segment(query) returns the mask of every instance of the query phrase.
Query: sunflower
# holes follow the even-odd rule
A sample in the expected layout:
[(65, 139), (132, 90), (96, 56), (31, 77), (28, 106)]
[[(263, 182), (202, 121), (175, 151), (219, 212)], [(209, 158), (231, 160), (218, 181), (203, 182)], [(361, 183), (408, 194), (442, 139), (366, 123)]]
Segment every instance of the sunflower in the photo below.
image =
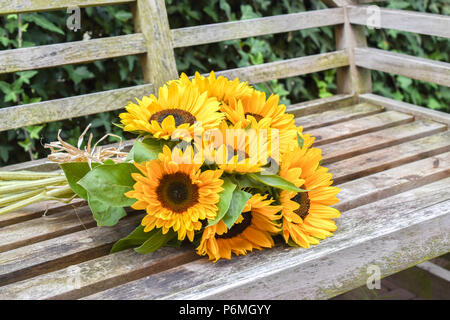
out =
[(160, 158), (139, 164), (134, 163), (141, 173), (133, 173), (132, 177), (136, 182), (132, 190), (125, 194), (128, 198), (138, 199), (131, 207), (140, 211), (145, 209), (147, 213), (140, 224), (145, 227), (144, 231), (148, 232), (155, 228), (162, 228), (163, 235), (171, 228), (178, 233), (178, 239), (183, 240), (187, 236), (193, 242), (194, 230), (200, 230), (202, 226), (201, 220), (208, 219), (215, 219), (218, 209), (216, 205), (219, 200), (219, 194), (222, 190), (223, 180), (219, 179), (222, 174), (222, 170), (214, 170), (200, 171), (201, 163), (194, 164), (191, 157), (192, 149), (187, 149), (184, 153), (175, 147), (172, 152), (168, 146), (164, 146), (163, 153), (158, 154)]
[(279, 225), (273, 221), (281, 219), (278, 213), (282, 207), (271, 205), (274, 200), (270, 199), (266, 200), (267, 195), (264, 196), (257, 194), (251, 197), (246, 204), (244, 210), (230, 229), (228, 229), (223, 220), (212, 226), (204, 228), (200, 244), (196, 250), (199, 255), (208, 255), (210, 260), (218, 261), (220, 258), (231, 259), (231, 253), (238, 255), (244, 255), (254, 249), (270, 248), (274, 246), (274, 242), (272, 236), (280, 231)]
[(264, 92), (254, 90), (251, 96), (245, 96), (240, 99), (231, 99), (228, 105), (221, 104), (221, 111), (225, 113), (228, 120), (233, 124), (242, 127), (250, 127), (256, 130), (266, 130), (268, 133), (269, 140), (276, 140), (271, 136), (276, 135), (279, 145), (279, 149), (281, 153), (285, 153), (295, 141), (297, 130), (294, 119), (294, 115), (286, 113), (286, 106), (279, 103), (279, 95), (271, 95), (266, 101), (266, 96)]
[(159, 89), (158, 99), (153, 94), (148, 97), (144, 97), (142, 101), (137, 99), (138, 104), (130, 103), (126, 108), (126, 112), (119, 115), (124, 126), (123, 130), (142, 133), (151, 133), (153, 137), (168, 140), (181, 138), (189, 140), (193, 135), (194, 129), (201, 130), (206, 130), (217, 127), (221, 122), (224, 116), (219, 112), (219, 103), (215, 97), (209, 97), (206, 92), (200, 92), (199, 89), (193, 86), (188, 86), (172, 81), (169, 85), (165, 85)]
[(330, 219), (340, 217), (340, 212), (336, 209), (329, 206), (339, 202), (336, 196), (340, 189), (336, 187), (332, 187), (332, 176), (325, 167), (321, 167), (319, 163), (322, 158), (320, 149), (316, 148), (309, 148), (312, 139), (305, 139), (306, 143), (302, 148), (297, 147), (285, 155), (281, 163), (280, 176), (293, 183), (298, 187), (302, 188), (309, 191), (299, 193), (283, 190), (280, 194), (280, 201), (282, 208), (282, 234), (287, 244), (291, 238), (298, 246), (307, 248), (312, 244), (318, 244), (320, 239), (324, 239), (332, 234), (337, 228), (335, 222)]
[(191, 84), (198, 88), (201, 93), (207, 92), (208, 97), (215, 97), (220, 103), (228, 104), (231, 99), (240, 99), (243, 97), (249, 97), (255, 90), (245, 82), (240, 82), (238, 78), (231, 80), (228, 79), (223, 76), (216, 77), (214, 71), (211, 71), (208, 77), (203, 76), (196, 72), (194, 77), (191, 81), (186, 74), (182, 73), (179, 80), (175, 80), (185, 85)]
[(219, 168), (228, 173), (243, 173), (260, 172), (262, 167), (267, 164), (271, 153), (266, 136), (258, 135), (257, 131), (253, 129), (243, 129), (237, 126), (230, 126), (223, 122), (218, 129), (212, 130), (208, 132), (203, 141), (204, 152), (203, 156), (207, 164), (217, 164)]

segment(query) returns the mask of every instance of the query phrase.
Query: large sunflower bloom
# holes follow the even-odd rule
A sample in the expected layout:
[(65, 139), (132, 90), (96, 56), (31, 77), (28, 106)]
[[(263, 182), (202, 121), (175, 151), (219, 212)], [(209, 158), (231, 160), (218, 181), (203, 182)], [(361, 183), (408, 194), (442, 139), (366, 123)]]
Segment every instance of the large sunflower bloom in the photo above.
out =
[(267, 137), (259, 135), (257, 131), (253, 129), (245, 129), (235, 126), (229, 126), (223, 121), (219, 128), (209, 132), (211, 135), (204, 144), (204, 151), (203, 155), (206, 162), (210, 164), (215, 163), (221, 169), (229, 173), (245, 173), (260, 172), (262, 167), (266, 165), (270, 156), (270, 151)]
[(169, 85), (165, 85), (159, 89), (158, 99), (153, 94), (148, 97), (144, 97), (141, 101), (137, 99), (138, 104), (130, 103), (126, 108), (126, 112), (119, 115), (125, 131), (128, 131), (151, 134), (153, 137), (168, 140), (172, 138), (176, 139), (181, 138), (189, 139), (193, 137), (194, 129), (201, 130), (207, 130), (217, 127), (221, 122), (224, 116), (219, 112), (219, 103), (215, 97), (208, 97), (207, 93), (198, 91), (200, 90), (193, 86), (188, 86), (172, 81)]
[(320, 149), (314, 148), (310, 148), (305, 146), (302, 148), (298, 147), (286, 154), (281, 164), (280, 176), (293, 183), (298, 187), (302, 188), (309, 191), (297, 193), (283, 190), (280, 194), (280, 201), (282, 208), (282, 234), (287, 244), (290, 239), (298, 245), (307, 249), (312, 244), (318, 244), (320, 239), (324, 239), (330, 236), (337, 228), (335, 223), (331, 218), (339, 218), (340, 212), (336, 209), (329, 206), (339, 202), (336, 196), (340, 189), (336, 187), (332, 187), (331, 173), (328, 173), (328, 169), (319, 165), (319, 162), (322, 158)]
[(219, 200), (219, 193), (222, 189), (223, 180), (219, 179), (222, 174), (222, 170), (214, 170), (200, 171), (201, 163), (194, 164), (191, 157), (192, 149), (184, 153), (176, 148), (171, 152), (170, 148), (165, 146), (158, 159), (134, 165), (142, 172), (131, 174), (136, 182), (132, 191), (126, 192), (126, 196), (138, 200), (131, 207), (138, 210), (146, 210), (147, 214), (143, 219), (141, 224), (145, 227), (144, 231), (148, 232), (155, 228), (162, 228), (163, 235), (171, 228), (178, 233), (178, 239), (183, 240), (187, 236), (193, 242), (194, 230), (200, 230), (202, 226), (201, 221), (205, 219), (215, 219), (218, 209), (216, 205)]
[(268, 130), (269, 139), (272, 140), (271, 136), (276, 133), (279, 137), (279, 149), (281, 153), (285, 153), (295, 141), (297, 132), (294, 119), (294, 115), (286, 113), (286, 106), (279, 103), (279, 95), (271, 95), (266, 101), (266, 96), (264, 92), (254, 90), (251, 96), (246, 96), (239, 99), (231, 99), (228, 105), (221, 104), (221, 110), (225, 113), (228, 120), (233, 124), (242, 127), (250, 127), (256, 130)]
[(250, 97), (255, 90), (245, 82), (240, 82), (238, 78), (231, 80), (228, 79), (223, 76), (216, 77), (214, 71), (211, 71), (208, 77), (203, 76), (196, 72), (194, 77), (191, 81), (186, 74), (182, 73), (179, 80), (175, 80), (185, 85), (191, 84), (198, 88), (201, 93), (207, 92), (208, 97), (215, 97), (220, 102), (227, 104), (229, 103), (230, 99), (240, 99), (243, 97)]
[(263, 196), (259, 194), (255, 194), (249, 199), (242, 213), (232, 227), (228, 230), (225, 224), (222, 220), (213, 226), (207, 227), (203, 232), (200, 244), (196, 250), (199, 255), (208, 255), (210, 260), (218, 261), (220, 258), (231, 259), (231, 253), (238, 255), (244, 255), (254, 249), (270, 248), (274, 246), (274, 242), (272, 236), (280, 231), (279, 225), (273, 221), (281, 219), (278, 213), (282, 207), (271, 205), (273, 199), (266, 200), (267, 195)]

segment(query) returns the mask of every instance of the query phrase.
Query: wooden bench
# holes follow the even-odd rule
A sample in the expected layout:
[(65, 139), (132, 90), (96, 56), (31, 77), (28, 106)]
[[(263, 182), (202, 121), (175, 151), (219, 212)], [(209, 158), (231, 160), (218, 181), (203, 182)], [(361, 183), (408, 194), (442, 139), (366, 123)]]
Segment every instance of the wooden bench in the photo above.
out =
[[(0, 109), (0, 131), (122, 108), (129, 100), (149, 94), (166, 81), (178, 77), (173, 48), (332, 25), (336, 31), (336, 51), (282, 61), (217, 72), (222, 75), (254, 83), (338, 68), (338, 94), (331, 97), (288, 106), (305, 131), (317, 137), (317, 145), (323, 149), (324, 163), (334, 175), (336, 184), (342, 189), (337, 207), (342, 212), (335, 235), (308, 249), (292, 248), (280, 242), (273, 248), (214, 264), (195, 254), (191, 247), (163, 248), (152, 254), (140, 255), (132, 250), (108, 254), (113, 243), (133, 230), (141, 216), (132, 213), (113, 228), (97, 228), (88, 207), (81, 200), (69, 205), (58, 203), (36, 205), (0, 217), (0, 299), (207, 299), (326, 299), (365, 284), (372, 264), (379, 267), (381, 278), (450, 251), (450, 115), (372, 94), (370, 70), (389, 72), (450, 87), (450, 64), (367, 47), (363, 32), (371, 11), (364, 5), (370, 1), (327, 0), (328, 9), (170, 30), (163, 0), (96, 0), (18, 1), (0, 0), (0, 14), (46, 11), (77, 5), (81, 7), (130, 3), (133, 7), (136, 34), (5, 51), (0, 51), (0, 73), (37, 69), (135, 54), (141, 55), (146, 84), (138, 86), (57, 100)], [(379, 8), (381, 27), (450, 38), (450, 17), (432, 14)], [(1, 169), (56, 170), (43, 159)]]

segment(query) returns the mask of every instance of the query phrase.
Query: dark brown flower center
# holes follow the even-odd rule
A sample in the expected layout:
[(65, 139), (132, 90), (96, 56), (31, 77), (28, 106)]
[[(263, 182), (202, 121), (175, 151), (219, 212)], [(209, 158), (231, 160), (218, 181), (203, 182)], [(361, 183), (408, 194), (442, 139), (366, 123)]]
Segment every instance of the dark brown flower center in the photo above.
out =
[(156, 191), (158, 199), (162, 205), (162, 206), (175, 212), (183, 212), (190, 207), (197, 203), (199, 195), (197, 185), (193, 184), (191, 178), (186, 173), (179, 173), (168, 174), (164, 175), (160, 180)]
[(157, 121), (160, 125), (162, 123), (164, 119), (171, 115), (174, 117), (176, 127), (177, 126), (186, 123), (193, 125), (196, 120), (195, 116), (194, 116), (190, 113), (187, 111), (175, 108), (171, 109), (168, 109), (162, 110), (153, 114), (149, 120), (150, 122), (153, 120)]
[(237, 236), (243, 232), (244, 232), (247, 227), (251, 225), (252, 218), (252, 214), (250, 210), (249, 212), (245, 212), (241, 214), (243, 218), (243, 220), (239, 223), (235, 223), (228, 231), (228, 232), (221, 235), (216, 235), (216, 239), (229, 239)]
[(309, 212), (310, 205), (310, 201), (308, 196), (308, 192), (299, 192), (290, 200), (297, 202), (300, 206), (297, 210), (293, 211), (303, 219), (305, 219)]
[(257, 122), (258, 120), (258, 123), (261, 119), (265, 118), (264, 117), (258, 114), (250, 113), (245, 113), (245, 116), (249, 115), (254, 117)]

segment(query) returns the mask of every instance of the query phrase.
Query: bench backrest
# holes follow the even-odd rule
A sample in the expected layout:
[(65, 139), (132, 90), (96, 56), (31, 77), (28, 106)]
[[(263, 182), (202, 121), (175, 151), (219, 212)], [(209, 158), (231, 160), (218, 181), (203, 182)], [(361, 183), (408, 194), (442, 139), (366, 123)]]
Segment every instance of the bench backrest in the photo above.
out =
[(132, 87), (0, 109), (0, 118), (9, 120), (0, 122), (0, 131), (119, 109), (125, 106), (132, 98), (150, 94), (167, 81), (178, 77), (173, 48), (185, 47), (228, 40), (328, 26), (336, 26), (336, 51), (246, 67), (221, 71), (215, 74), (255, 83), (307, 74), (334, 68), (338, 68), (337, 80), (338, 92), (354, 95), (371, 91), (370, 69), (393, 73), (450, 87), (450, 64), (404, 55), (367, 47), (363, 31), (364, 26), (371, 26), (374, 18), (379, 27), (450, 38), (450, 17), (441, 15), (372, 7), (364, 4), (379, 1), (358, 0), (322, 0), (330, 7), (326, 9), (245, 20), (174, 29), (170, 30), (164, 0), (60, 0), (56, 1), (42, 0), (0, 0), (0, 15), (65, 9), (69, 7), (85, 7), (128, 3), (132, 4), (136, 33), (132, 34), (98, 39), (0, 51), (0, 74), (45, 68), (77, 63), (82, 63), (128, 55), (141, 55), (145, 84)]

